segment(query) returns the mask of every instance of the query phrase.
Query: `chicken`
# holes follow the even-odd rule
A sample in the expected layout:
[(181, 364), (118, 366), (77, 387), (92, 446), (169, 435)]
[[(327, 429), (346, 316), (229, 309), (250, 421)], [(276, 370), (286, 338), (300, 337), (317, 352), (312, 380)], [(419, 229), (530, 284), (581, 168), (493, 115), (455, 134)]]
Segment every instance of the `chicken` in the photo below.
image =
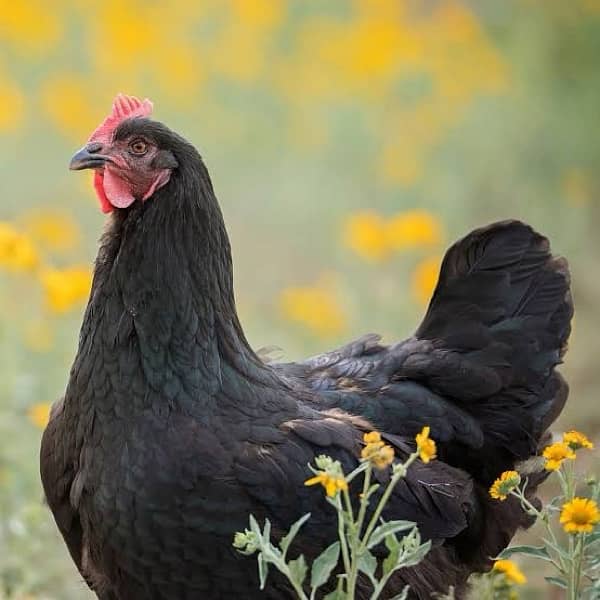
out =
[[(304, 486), (310, 461), (323, 452), (340, 461), (347, 472), (358, 464), (363, 433), (377, 428), (402, 458), (411, 452), (414, 434), (427, 424), (439, 446), (439, 459), (426, 464), (417, 461), (392, 494), (384, 518), (416, 520), (423, 538), (432, 540), (433, 548), (420, 565), (399, 571), (389, 588), (390, 597), (410, 583), (413, 598), (427, 598), (454, 585), (458, 599), (464, 596), (468, 574), (489, 569), (491, 560), (530, 519), (511, 501), (492, 501), (486, 490), (493, 478), (536, 455), (548, 429), (566, 403), (567, 385), (555, 370), (565, 350), (573, 310), (566, 261), (551, 256), (548, 241), (520, 221), (501, 222), (473, 232), (448, 250), (428, 312), (412, 338), (386, 347), (374, 334), (301, 363), (268, 364), (247, 343), (235, 310), (229, 240), (207, 170), (194, 146), (151, 117), (152, 103), (118, 95), (111, 113), (71, 161), (71, 169), (94, 169), (94, 185), (103, 211), (110, 214), (96, 262), (92, 291), (83, 322), (78, 349), (64, 398), (54, 405), (41, 445), (41, 474), (47, 501), (75, 564), (92, 590), (103, 600), (170, 599), (293, 598), (285, 580), (272, 574), (266, 592), (259, 592), (256, 562), (232, 549), (232, 535), (246, 526), (249, 513), (271, 520), (275, 538), (307, 511), (312, 514), (293, 547), (311, 559), (336, 537), (335, 516), (321, 493)], [(539, 466), (529, 469), (531, 499), (544, 476)], [(359, 598), (368, 598), (368, 585), (363, 581)]]

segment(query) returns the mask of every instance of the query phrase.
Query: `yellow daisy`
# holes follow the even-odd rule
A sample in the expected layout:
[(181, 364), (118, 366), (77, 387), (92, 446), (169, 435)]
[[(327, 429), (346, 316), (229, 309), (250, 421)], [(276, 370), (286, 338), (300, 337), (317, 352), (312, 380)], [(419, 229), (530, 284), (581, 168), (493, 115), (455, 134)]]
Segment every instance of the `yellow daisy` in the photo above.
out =
[(569, 445), (564, 442), (558, 442), (546, 447), (543, 451), (543, 456), (546, 460), (546, 464), (545, 466), (546, 470), (553, 471), (558, 470), (565, 459), (575, 460), (575, 454)]
[(325, 488), (328, 497), (335, 497), (339, 491), (347, 490), (348, 486), (347, 482), (342, 475), (333, 475), (326, 472), (321, 472), (304, 482), (305, 486), (310, 486), (320, 484)]
[(600, 512), (595, 501), (591, 499), (576, 497), (571, 501), (564, 504), (561, 511), (560, 522), (567, 533), (591, 533), (598, 522), (600, 522)]
[(527, 580), (525, 576), (519, 568), (513, 561), (502, 559), (494, 562), (493, 570), (497, 571), (505, 575), (505, 576), (510, 582), (521, 585), (527, 582)]
[(489, 489), (489, 493), (492, 498), (504, 501), (507, 497), (508, 494), (520, 484), (521, 480), (519, 473), (513, 470), (502, 472), (499, 478), (497, 478)]

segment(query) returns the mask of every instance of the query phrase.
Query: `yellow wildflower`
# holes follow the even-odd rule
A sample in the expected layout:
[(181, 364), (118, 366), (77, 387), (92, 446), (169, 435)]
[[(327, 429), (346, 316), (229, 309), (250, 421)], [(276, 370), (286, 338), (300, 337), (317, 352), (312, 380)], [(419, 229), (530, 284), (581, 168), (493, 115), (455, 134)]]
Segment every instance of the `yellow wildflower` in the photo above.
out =
[(394, 459), (394, 452), (393, 448), (382, 441), (379, 433), (374, 431), (363, 435), (363, 439), (366, 445), (361, 452), (361, 458), (364, 460), (368, 460), (376, 469), (382, 469), (390, 465)]
[(593, 443), (588, 439), (586, 435), (582, 433), (575, 430), (567, 431), (563, 436), (563, 442), (569, 446), (572, 450), (576, 450), (584, 448), (589, 449), (593, 449), (594, 447)]
[(313, 285), (291, 287), (282, 291), (279, 303), (282, 314), (287, 318), (307, 326), (316, 334), (322, 337), (329, 337), (337, 335), (346, 328), (346, 318), (338, 304), (335, 291), (327, 280), (322, 279)]
[(576, 497), (571, 501), (564, 504), (561, 511), (560, 522), (567, 533), (591, 533), (598, 522), (600, 522), (600, 512), (595, 501), (591, 499)]
[(33, 405), (28, 408), (27, 415), (30, 421), (36, 426), (41, 429), (45, 428), (48, 422), (50, 413), (51, 405), (50, 403), (38, 403)]
[(489, 493), (491, 497), (502, 501), (506, 499), (508, 493), (518, 486), (520, 484), (521, 480), (519, 473), (513, 470), (502, 472), (499, 478), (497, 478), (489, 489)]
[(436, 446), (435, 441), (429, 438), (430, 428), (429, 426), (425, 426), (420, 433), (416, 435), (417, 450), (421, 459), (425, 464), (436, 457)]
[(363, 435), (363, 440), (365, 444), (373, 444), (381, 442), (381, 438), (380, 433), (376, 431), (372, 431)]
[(442, 228), (440, 222), (431, 214), (424, 211), (409, 211), (399, 214), (392, 218), (387, 224), (386, 231), (388, 243), (392, 248), (400, 250), (408, 248), (423, 246), (429, 246), (439, 244), (442, 240)]
[(513, 561), (503, 559), (495, 561), (493, 568), (494, 570), (504, 574), (507, 579), (513, 583), (521, 585), (527, 582), (527, 580), (525, 576), (519, 568)]
[(415, 298), (422, 304), (426, 304), (430, 299), (437, 283), (441, 259), (436, 256), (425, 259), (418, 264), (412, 276), (412, 291)]
[(575, 460), (575, 454), (569, 445), (563, 442), (558, 442), (546, 447), (543, 451), (543, 457), (546, 458), (546, 464), (545, 466), (546, 470), (553, 471), (559, 469), (562, 463), (566, 459)]
[(37, 251), (31, 240), (25, 235), (17, 230), (11, 225), (5, 222), (0, 222), (0, 265), (15, 272), (32, 270), (39, 264), (39, 259)]
[(346, 245), (362, 258), (374, 262), (380, 261), (388, 257), (390, 251), (386, 231), (386, 226), (382, 217), (378, 214), (374, 212), (361, 212), (348, 217), (344, 225), (344, 236)]
[(73, 249), (80, 242), (80, 232), (77, 223), (67, 214), (62, 214), (54, 212), (37, 212), (26, 216), (24, 227), (35, 241), (47, 249), (61, 252), (65, 252)]
[(91, 272), (89, 268), (83, 267), (69, 267), (71, 268), (59, 269), (47, 268), (41, 274), (41, 280), (45, 290), (46, 301), (51, 310), (58, 313), (66, 312), (70, 310), (79, 303), (86, 300), (89, 294), (91, 285)]
[(320, 472), (313, 477), (305, 481), (305, 486), (310, 486), (320, 484), (325, 488), (328, 497), (335, 497), (339, 491), (346, 490), (348, 489), (348, 484), (344, 477), (340, 474), (338, 475), (325, 472)]

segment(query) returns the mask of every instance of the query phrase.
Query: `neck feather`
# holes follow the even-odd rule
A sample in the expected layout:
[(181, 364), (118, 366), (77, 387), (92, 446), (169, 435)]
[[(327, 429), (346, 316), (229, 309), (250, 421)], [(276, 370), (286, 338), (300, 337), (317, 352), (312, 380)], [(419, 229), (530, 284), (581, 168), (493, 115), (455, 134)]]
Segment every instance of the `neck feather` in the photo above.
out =
[(230, 246), (223, 220), (208, 174), (198, 156), (197, 161), (181, 164), (169, 183), (145, 202), (137, 201), (128, 209), (113, 213), (109, 227), (103, 237), (96, 265), (92, 294), (82, 329), (78, 360), (94, 349), (91, 344), (104, 344), (103, 356), (117, 355), (120, 373), (132, 372), (133, 381), (125, 384), (147, 386), (176, 403), (180, 396), (192, 401), (214, 399), (222, 387), (224, 378), (241, 377), (247, 382), (268, 385), (274, 378), (273, 372), (260, 361), (247, 342), (237, 316), (234, 297)]

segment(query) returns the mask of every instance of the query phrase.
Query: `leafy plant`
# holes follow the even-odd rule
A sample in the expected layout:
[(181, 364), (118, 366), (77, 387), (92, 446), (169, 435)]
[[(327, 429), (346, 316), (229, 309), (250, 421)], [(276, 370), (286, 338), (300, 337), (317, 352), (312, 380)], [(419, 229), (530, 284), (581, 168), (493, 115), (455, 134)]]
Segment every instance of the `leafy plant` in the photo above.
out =
[[(315, 459), (315, 467), (308, 465), (314, 475), (304, 483), (323, 486), (327, 499), (337, 513), (338, 539), (324, 550), (309, 567), (303, 554), (288, 561), (288, 551), (297, 534), (310, 517), (309, 512), (293, 524), (286, 535), (275, 545), (271, 540), (271, 524), (267, 518), (262, 528), (254, 517), (250, 516), (249, 529), (235, 534), (234, 545), (242, 554), (251, 555), (257, 553), (259, 576), (261, 589), (265, 588), (270, 566), (274, 567), (289, 580), (300, 600), (314, 600), (318, 591), (329, 582), (335, 571), (337, 582), (334, 590), (325, 596), (325, 600), (354, 600), (358, 578), (362, 574), (372, 585), (371, 600), (380, 599), (391, 576), (400, 569), (418, 564), (430, 550), (431, 541), (423, 542), (415, 522), (401, 520), (383, 521), (381, 514), (395, 486), (406, 474), (412, 463), (420, 456), (425, 463), (435, 457), (435, 443), (429, 437), (428, 426), (417, 437), (417, 449), (402, 463), (394, 462), (394, 452), (391, 446), (384, 443), (376, 431), (364, 436), (361, 464), (349, 474), (344, 474), (340, 463), (323, 454)], [(374, 496), (380, 489), (380, 485), (372, 482), (373, 469), (387, 469), (391, 464), (391, 476), (376, 503), (371, 507)], [(353, 506), (349, 485), (363, 474), (362, 490), (358, 507)], [(388, 554), (380, 561), (373, 551), (383, 543)], [(392, 600), (404, 600), (409, 590), (408, 586)]]
[[(487, 589), (487, 597), (497, 599), (512, 597), (512, 583), (525, 583), (525, 577), (509, 559), (518, 554), (544, 561), (551, 565), (556, 574), (545, 577), (547, 582), (564, 590), (568, 600), (599, 598), (600, 588), (600, 513), (598, 507), (600, 493), (600, 483), (593, 477), (584, 478), (576, 473), (574, 466), (577, 450), (594, 448), (585, 435), (575, 431), (565, 433), (562, 440), (544, 448), (545, 468), (556, 473), (560, 483), (561, 493), (541, 509), (536, 508), (526, 497), (527, 479), (523, 479), (516, 471), (503, 472), (490, 488), (490, 495), (499, 501), (504, 501), (509, 495), (518, 498), (522, 508), (526, 513), (539, 519), (543, 524), (546, 534), (539, 546), (525, 545), (509, 547), (498, 556)], [(587, 496), (576, 496), (578, 488), (584, 482), (587, 489)], [(557, 520), (563, 531), (558, 530)]]

